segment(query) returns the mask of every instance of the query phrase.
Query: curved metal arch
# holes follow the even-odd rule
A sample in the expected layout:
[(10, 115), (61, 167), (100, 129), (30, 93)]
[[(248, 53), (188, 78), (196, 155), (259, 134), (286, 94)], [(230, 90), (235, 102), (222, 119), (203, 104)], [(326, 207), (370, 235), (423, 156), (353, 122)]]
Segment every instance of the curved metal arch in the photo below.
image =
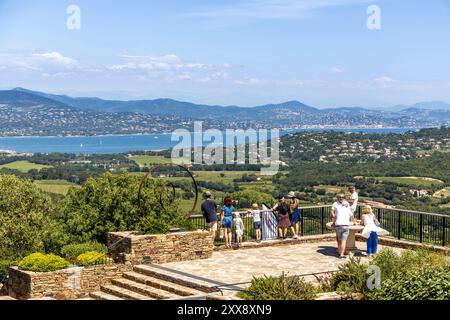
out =
[[(156, 171), (157, 168), (167, 166), (175, 166), (182, 169), (187, 172), (192, 181), (194, 188), (195, 199), (191, 212), (194, 212), (198, 202), (198, 186), (196, 181), (191, 171), (186, 167), (182, 165), (169, 164), (167, 165), (158, 165), (152, 166), (150, 170), (144, 176), (141, 181), (139, 188), (138, 198), (138, 202), (141, 203), (142, 198), (141, 196), (142, 190), (146, 182), (151, 174)], [(169, 207), (172, 206), (175, 201), (176, 196), (175, 187), (173, 183), (169, 182), (172, 188), (172, 198), (170, 204), (169, 202)], [(161, 187), (161, 191), (159, 201), (162, 208), (166, 210), (166, 207), (163, 202), (162, 195), (164, 191), (165, 187)]]

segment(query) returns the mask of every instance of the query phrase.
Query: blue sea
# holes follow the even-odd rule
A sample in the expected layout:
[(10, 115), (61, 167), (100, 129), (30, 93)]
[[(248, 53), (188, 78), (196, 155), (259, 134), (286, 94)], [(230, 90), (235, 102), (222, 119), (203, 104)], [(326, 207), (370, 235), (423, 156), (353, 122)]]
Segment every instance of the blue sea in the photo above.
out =
[[(8, 150), (23, 153), (56, 153), (95, 154), (106, 154), (119, 153), (148, 150), (163, 150), (170, 149), (179, 143), (171, 140), (171, 134), (147, 134), (145, 135), (120, 135), (98, 136), (64, 137), (4, 137), (0, 138), (0, 150)], [(412, 130), (417, 130), (417, 128), (394, 128), (372, 129), (343, 129), (301, 129), (281, 131), (280, 135), (285, 135), (291, 133), (306, 131), (327, 131), (352, 132), (356, 133), (361, 132), (374, 134), (395, 133), (401, 133)], [(207, 141), (205, 145), (210, 144)]]

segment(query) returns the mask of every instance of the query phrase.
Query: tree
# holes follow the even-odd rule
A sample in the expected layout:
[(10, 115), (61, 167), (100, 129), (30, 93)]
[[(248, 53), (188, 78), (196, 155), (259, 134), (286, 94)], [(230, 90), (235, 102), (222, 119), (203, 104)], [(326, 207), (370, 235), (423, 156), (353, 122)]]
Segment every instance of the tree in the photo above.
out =
[(161, 182), (150, 178), (142, 189), (140, 200), (139, 193), (140, 177), (124, 173), (117, 175), (106, 173), (94, 178), (89, 178), (81, 188), (75, 188), (71, 189), (65, 199), (60, 202), (59, 207), (61, 214), (61, 219), (64, 223), (66, 232), (70, 235), (72, 242), (98, 241), (105, 244), (108, 232), (124, 231), (163, 232), (168, 230), (172, 220), (178, 217), (175, 209), (169, 212), (160, 205)]
[(0, 258), (5, 259), (20, 258), (30, 253), (40, 251), (49, 251), (57, 248), (59, 244), (63, 244), (62, 236), (53, 218), (53, 206), (50, 198), (30, 181), (21, 179), (10, 175), (0, 176)]
[(265, 203), (269, 205), (273, 202), (273, 197), (270, 195), (266, 193), (261, 192), (248, 189), (245, 190), (233, 193), (233, 197), (235, 200), (239, 200), (239, 203), (241, 207), (250, 207), (252, 203), (256, 203), (260, 205), (263, 203)]

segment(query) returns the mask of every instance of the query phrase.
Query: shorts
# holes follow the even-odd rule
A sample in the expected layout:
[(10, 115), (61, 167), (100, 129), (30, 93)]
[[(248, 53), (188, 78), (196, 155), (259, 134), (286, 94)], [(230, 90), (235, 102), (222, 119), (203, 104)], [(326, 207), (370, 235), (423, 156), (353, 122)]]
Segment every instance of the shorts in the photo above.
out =
[(336, 235), (338, 240), (347, 240), (349, 235), (349, 226), (336, 226)]
[(232, 227), (232, 221), (231, 217), (224, 217), (222, 221), (222, 227), (225, 228), (231, 229)]
[(258, 222), (254, 222), (253, 224), (253, 228), (256, 230), (261, 229), (261, 223), (259, 220)]
[(291, 218), (291, 223), (294, 224), (301, 221), (300, 211), (297, 207), (297, 209), (295, 209)]
[(207, 223), (207, 227), (209, 232), (216, 232), (217, 230), (217, 221), (215, 221)]

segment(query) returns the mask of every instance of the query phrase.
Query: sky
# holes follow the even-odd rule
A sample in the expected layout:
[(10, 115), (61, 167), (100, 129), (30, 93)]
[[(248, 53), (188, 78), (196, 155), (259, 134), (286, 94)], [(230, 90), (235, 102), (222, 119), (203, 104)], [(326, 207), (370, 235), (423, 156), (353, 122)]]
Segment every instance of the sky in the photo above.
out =
[(317, 107), (382, 107), (436, 100), (450, 102), (450, 0), (246, 0), (131, 0), (127, 1), (99, 0), (0, 0), (0, 90), (20, 87), (53, 93), (126, 100), (168, 98), (206, 104), (251, 106), (295, 100)]

